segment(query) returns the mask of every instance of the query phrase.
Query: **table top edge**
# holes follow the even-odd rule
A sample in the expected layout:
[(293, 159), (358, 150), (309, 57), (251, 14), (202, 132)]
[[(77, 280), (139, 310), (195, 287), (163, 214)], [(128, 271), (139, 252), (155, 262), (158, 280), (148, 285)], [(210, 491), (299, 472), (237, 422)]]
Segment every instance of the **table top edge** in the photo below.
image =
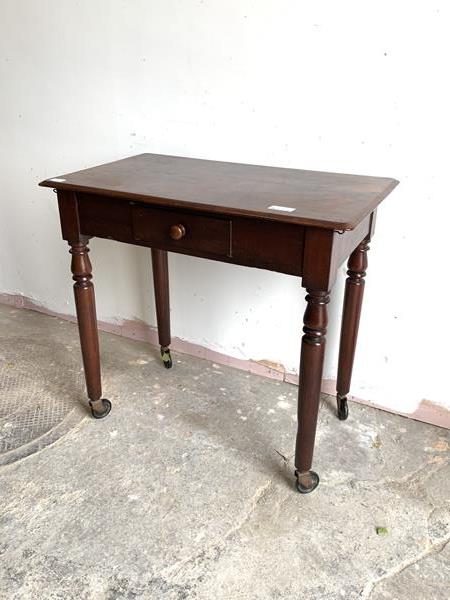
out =
[(391, 185), (378, 197), (374, 201), (372, 206), (363, 211), (353, 221), (339, 221), (316, 219), (305, 217), (255, 211), (240, 208), (236, 209), (215, 205), (204, 204), (169, 198), (114, 191), (53, 181), (47, 179), (39, 183), (40, 187), (52, 188), (57, 190), (90, 194), (106, 197), (115, 198), (136, 202), (162, 208), (187, 210), (224, 216), (252, 218), (258, 220), (281, 222), (294, 225), (300, 225), (340, 231), (350, 231), (356, 228), (367, 216), (376, 209), (378, 205), (398, 184), (397, 180), (391, 179)]

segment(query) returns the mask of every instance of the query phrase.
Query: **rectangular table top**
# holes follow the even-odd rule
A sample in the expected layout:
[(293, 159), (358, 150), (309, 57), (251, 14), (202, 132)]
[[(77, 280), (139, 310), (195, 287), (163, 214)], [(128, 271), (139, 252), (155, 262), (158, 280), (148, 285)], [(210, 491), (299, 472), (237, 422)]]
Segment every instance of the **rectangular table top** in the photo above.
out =
[(399, 183), (395, 179), (261, 166), (151, 154), (141, 154), (114, 162), (45, 180), (39, 185), (53, 188), (84, 192), (125, 199), (161, 206), (193, 209), (202, 212), (249, 216), (266, 220), (273, 220), (340, 230), (353, 230), (392, 190)]

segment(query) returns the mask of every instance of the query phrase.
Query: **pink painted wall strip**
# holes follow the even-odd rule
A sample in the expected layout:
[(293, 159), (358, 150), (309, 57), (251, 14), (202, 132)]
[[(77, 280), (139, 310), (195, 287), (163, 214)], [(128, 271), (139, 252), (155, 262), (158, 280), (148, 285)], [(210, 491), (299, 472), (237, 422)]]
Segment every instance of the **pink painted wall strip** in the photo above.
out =
[[(246, 360), (232, 357), (182, 339), (174, 337), (170, 348), (174, 351), (204, 359), (215, 363), (232, 367), (254, 374), (293, 384), (298, 386), (299, 379), (297, 374), (287, 372), (282, 365), (261, 361)], [(350, 396), (351, 400), (364, 405), (394, 413), (409, 418), (445, 428), (450, 429), (450, 410), (424, 399), (413, 413), (407, 413), (391, 410), (373, 403), (368, 400)], [(106, 332), (145, 342), (159, 348), (157, 329), (139, 320), (125, 320), (120, 323), (98, 322), (99, 329)], [(0, 303), (12, 306), (16, 308), (32, 310), (72, 322), (76, 322), (76, 316), (56, 312), (49, 309), (30, 298), (17, 294), (0, 293)], [(322, 383), (322, 392), (331, 395), (335, 395), (336, 383), (335, 379), (325, 379)]]

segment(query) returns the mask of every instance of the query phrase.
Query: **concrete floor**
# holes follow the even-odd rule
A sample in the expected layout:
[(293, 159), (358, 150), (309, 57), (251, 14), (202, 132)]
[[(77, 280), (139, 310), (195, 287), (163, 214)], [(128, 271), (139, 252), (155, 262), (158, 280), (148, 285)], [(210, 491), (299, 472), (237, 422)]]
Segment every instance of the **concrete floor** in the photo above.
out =
[[(450, 596), (450, 494), (449, 431), (351, 403), (349, 421), (340, 423), (334, 415), (334, 398), (323, 397), (314, 466), (322, 478), (318, 490), (307, 497), (294, 491), (292, 456), (296, 423), (296, 387), (181, 355), (175, 356), (173, 370), (163, 369), (156, 348), (109, 334), (101, 334), (104, 392), (114, 408), (106, 420), (96, 422), (85, 412), (56, 442), (0, 468), (0, 597), (4, 599), (175, 599), (230, 600), (271, 599), (302, 600), (405, 599), (448, 600)], [(0, 359), (9, 364), (11, 348), (21, 348), (29, 354), (36, 345), (33, 375), (36, 384), (73, 403), (73, 411), (84, 411), (76, 325), (29, 311), (0, 306)]]

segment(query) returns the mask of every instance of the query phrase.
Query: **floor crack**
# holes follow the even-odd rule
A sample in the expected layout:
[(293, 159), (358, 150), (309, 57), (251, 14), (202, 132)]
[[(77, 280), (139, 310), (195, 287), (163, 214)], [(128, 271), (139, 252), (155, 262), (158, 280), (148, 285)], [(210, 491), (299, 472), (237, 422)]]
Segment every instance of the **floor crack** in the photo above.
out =
[(368, 582), (364, 587), (360, 594), (361, 600), (369, 600), (376, 587), (382, 582), (387, 580), (402, 573), (404, 570), (420, 561), (426, 557), (434, 553), (438, 554), (438, 553), (442, 552), (450, 541), (450, 536), (445, 539), (431, 545), (427, 548), (411, 559), (399, 564), (383, 575)]
[(281, 458), (284, 462), (286, 464), (288, 464), (290, 458), (284, 455), (276, 449), (274, 449), (275, 451)]
[[(429, 463), (424, 463), (413, 472), (397, 479), (390, 478), (376, 479), (352, 479), (351, 487), (360, 487), (364, 489), (370, 488), (372, 486), (388, 485), (392, 487), (405, 486), (411, 487), (418, 482), (423, 483), (427, 481), (431, 477), (440, 471), (448, 467), (448, 462), (442, 463), (444, 464), (437, 465), (433, 468)], [(327, 485), (334, 488), (349, 483), (349, 478), (344, 478)]]
[(202, 563), (209, 559), (213, 559), (221, 553), (227, 540), (232, 537), (249, 521), (256, 509), (267, 497), (273, 488), (273, 483), (270, 478), (261, 486), (255, 492), (250, 501), (250, 505), (233, 526), (220, 537), (186, 558), (180, 560), (169, 566), (162, 569), (158, 575), (166, 579), (170, 578), (173, 579), (177, 577), (181, 570), (190, 563)]
[(387, 479), (383, 480), (384, 483), (397, 484), (407, 484), (412, 485), (418, 480), (422, 483), (438, 472), (448, 467), (448, 461), (444, 462), (434, 468), (427, 462), (423, 464), (419, 467), (413, 472), (401, 478), (397, 479)]

